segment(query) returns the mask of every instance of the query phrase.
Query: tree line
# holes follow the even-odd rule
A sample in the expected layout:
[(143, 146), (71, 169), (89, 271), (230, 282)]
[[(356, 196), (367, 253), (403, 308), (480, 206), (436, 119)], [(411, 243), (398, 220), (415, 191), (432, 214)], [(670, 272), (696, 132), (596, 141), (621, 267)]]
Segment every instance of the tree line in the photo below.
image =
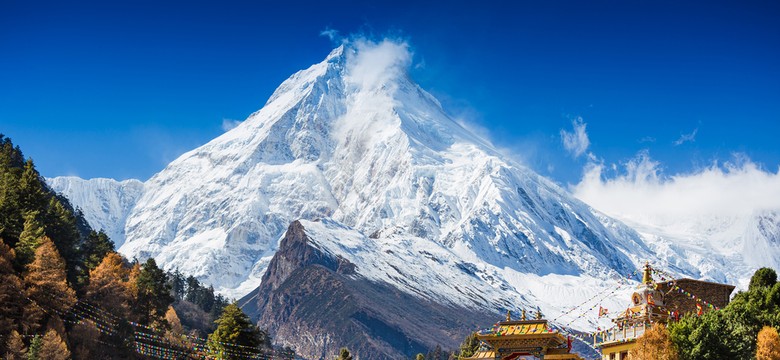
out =
[(25, 159), (20, 148), (0, 133), (0, 356), (4, 359), (85, 359), (108, 358), (129, 359), (157, 357), (161, 354), (179, 354), (178, 358), (207, 355), (212, 358), (239, 358), (273, 351), (270, 336), (255, 325), (238, 307), (191, 276), (185, 277), (177, 270), (168, 274), (151, 258), (142, 263), (136, 260), (130, 261), (115, 251), (113, 242), (105, 233), (91, 229), (79, 211), (74, 209), (66, 199), (56, 194), (48, 187), (30, 159)]

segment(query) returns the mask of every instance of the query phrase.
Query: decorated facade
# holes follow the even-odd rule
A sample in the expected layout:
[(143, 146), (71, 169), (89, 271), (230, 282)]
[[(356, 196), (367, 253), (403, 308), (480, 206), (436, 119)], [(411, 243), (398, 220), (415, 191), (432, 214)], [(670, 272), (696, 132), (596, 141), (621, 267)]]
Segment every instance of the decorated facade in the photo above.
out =
[(494, 325), (491, 329), (485, 330), (477, 334), (477, 338), (482, 342), (482, 348), (468, 360), (513, 360), (529, 356), (533, 356), (540, 359), (571, 360), (583, 360), (576, 354), (570, 353), (572, 340), (550, 327), (547, 320), (543, 319), (541, 312), (537, 312), (536, 319), (526, 319), (526, 314), (523, 310), (521, 320), (512, 320), (509, 311), (505, 320)]

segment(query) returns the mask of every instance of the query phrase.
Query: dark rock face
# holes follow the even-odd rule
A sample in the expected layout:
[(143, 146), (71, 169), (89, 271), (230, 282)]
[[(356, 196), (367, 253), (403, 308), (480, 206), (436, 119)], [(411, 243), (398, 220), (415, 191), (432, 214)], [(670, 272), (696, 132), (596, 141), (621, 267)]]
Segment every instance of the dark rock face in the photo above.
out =
[(497, 314), (482, 313), (469, 309), (444, 306), (400, 291), (388, 285), (369, 281), (355, 272), (355, 266), (344, 259), (325, 254), (312, 245), (300, 223), (296, 221), (291, 224), (264, 276), (260, 287), (239, 301), (246, 313), (258, 322), (260, 327), (268, 329), (279, 344), (293, 346), (299, 355), (311, 359), (333, 358), (341, 347), (346, 347), (361, 359), (390, 359), (411, 358), (418, 353), (424, 353), (438, 345), (445, 349), (455, 349), (467, 334), (497, 318)]

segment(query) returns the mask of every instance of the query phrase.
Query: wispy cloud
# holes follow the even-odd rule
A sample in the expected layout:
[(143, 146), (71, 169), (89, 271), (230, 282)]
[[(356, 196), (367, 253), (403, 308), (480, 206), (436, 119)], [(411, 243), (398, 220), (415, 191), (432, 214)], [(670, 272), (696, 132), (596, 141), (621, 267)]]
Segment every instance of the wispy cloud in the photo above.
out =
[(681, 134), (681, 135), (678, 139), (673, 142), (674, 146), (678, 146), (683, 144), (687, 142), (694, 142), (698, 131), (698, 127), (688, 134)]
[(326, 28), (326, 29), (320, 32), (320, 36), (323, 36), (329, 38), (331, 42), (338, 43), (342, 42), (343, 38), (340, 34), (339, 31), (331, 28)]
[(563, 129), (560, 130), (561, 139), (564, 147), (572, 156), (576, 158), (582, 155), (588, 149), (590, 142), (586, 130), (586, 124), (581, 117), (577, 117), (572, 122), (573, 131), (570, 132)]
[(739, 216), (765, 210), (780, 210), (780, 171), (774, 173), (765, 170), (742, 154), (735, 154), (731, 162), (715, 163), (708, 167), (689, 173), (666, 175), (660, 162), (653, 160), (646, 150), (638, 153), (636, 157), (617, 167), (610, 168), (601, 162), (590, 162), (586, 167), (581, 182), (571, 188), (575, 196), (598, 209), (613, 216), (638, 220), (647, 219), (667, 219), (671, 221), (680, 217), (725, 216)]
[(383, 86), (392, 80), (406, 73), (411, 63), (413, 55), (407, 41), (386, 38), (377, 42), (366, 38), (358, 37), (350, 41), (356, 51), (348, 53), (347, 64), (348, 82), (363, 89), (372, 89)]
[(222, 120), (222, 122), (221, 126), (222, 130), (226, 132), (231, 130), (236, 127), (242, 123), (243, 122), (239, 120), (229, 119), (226, 118)]
[(656, 142), (656, 138), (651, 136), (646, 136), (638, 140), (639, 143), (652, 143)]

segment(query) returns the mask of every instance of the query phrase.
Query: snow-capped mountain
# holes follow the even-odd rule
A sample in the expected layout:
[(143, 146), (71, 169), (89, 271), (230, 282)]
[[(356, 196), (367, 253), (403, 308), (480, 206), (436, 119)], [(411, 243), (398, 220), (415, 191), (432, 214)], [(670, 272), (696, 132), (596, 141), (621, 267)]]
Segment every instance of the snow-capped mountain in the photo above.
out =
[[(49, 183), (83, 209), (91, 226), (107, 228), (109, 223), (124, 226), (125, 242), (119, 229), (111, 234), (126, 256), (141, 258), (154, 257), (166, 270), (177, 268), (236, 298), (257, 288), (291, 222), (300, 220), (312, 245), (322, 252), (356, 265), (353, 276), (383, 284), (428, 301), (491, 313), (537, 306), (552, 320), (586, 330), (597, 326), (596, 314), (568, 311), (588, 299), (614, 309), (625, 307), (626, 296), (605, 291), (619, 286), (615, 280), (632, 272), (645, 260), (676, 274), (719, 281), (744, 278), (751, 264), (735, 257), (710, 256), (711, 248), (690, 243), (665, 229), (631, 223), (639, 232), (597, 211), (542, 176), (502, 155), (489, 143), (453, 121), (435, 98), (416, 85), (405, 73), (411, 58), (405, 45), (387, 41), (376, 44), (356, 41), (333, 50), (324, 61), (297, 73), (281, 84), (263, 107), (233, 129), (202, 146), (182, 155), (142, 185), (138, 182), (126, 189), (131, 195), (120, 195), (122, 187), (105, 188), (119, 193), (91, 198), (83, 195), (97, 191), (87, 182), (53, 179)], [(733, 247), (749, 248), (758, 239), (772, 239), (765, 256), (776, 256), (779, 228), (776, 213), (758, 219), (755, 233), (729, 239)], [(61, 190), (81, 186), (82, 190)]]
[(54, 191), (63, 195), (71, 202), (73, 206), (81, 210), (90, 226), (97, 230), (103, 230), (114, 242), (117, 247), (122, 245), (125, 238), (124, 225), (128, 215), (143, 192), (144, 187), (142, 182), (134, 179), (121, 181), (103, 178), (98, 178), (87, 180), (71, 176), (47, 178), (46, 182)]
[[(548, 180), (500, 155), (492, 146), (453, 121), (434, 98), (411, 81), (405, 73), (409, 54), (402, 45), (387, 42), (375, 45), (353, 45), (336, 48), (325, 61), (295, 74), (280, 86), (263, 108), (232, 130), (201, 147), (183, 155), (145, 183), (145, 191), (128, 218), (126, 226), (127, 239), (120, 251), (131, 257), (155, 257), (161, 265), (192, 274), (230, 294), (243, 294), (256, 287), (287, 226), (293, 220), (327, 218), (378, 240), (420, 238), (437, 244), (477, 270), (489, 267), (524, 274), (586, 275), (601, 279), (633, 271), (636, 261), (652, 256), (636, 232), (596, 212)], [(492, 274), (496, 286), (515, 287), (501, 274)]]

